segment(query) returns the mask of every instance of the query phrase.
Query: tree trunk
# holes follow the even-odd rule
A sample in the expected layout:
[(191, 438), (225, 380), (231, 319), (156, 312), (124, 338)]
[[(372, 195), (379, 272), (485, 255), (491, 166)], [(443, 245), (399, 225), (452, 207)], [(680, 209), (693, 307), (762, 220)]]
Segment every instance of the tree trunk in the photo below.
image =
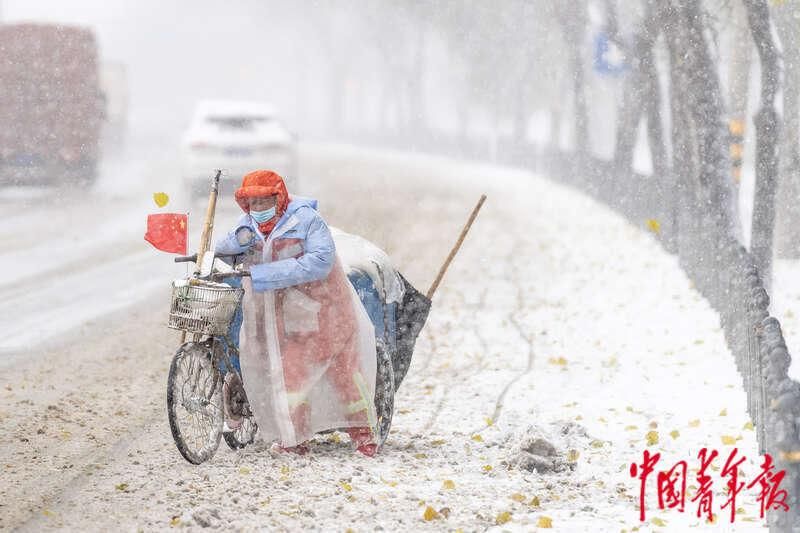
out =
[(661, 87), (655, 63), (652, 47), (644, 57), (642, 66), (646, 98), (645, 103), (648, 133), (648, 138), (654, 175), (661, 177), (666, 177), (669, 171), (666, 146), (664, 140), (664, 131), (661, 113)]
[(564, 40), (568, 48), (567, 52), (568, 56), (569, 71), (572, 77), (573, 85), (572, 95), (573, 99), (575, 153), (587, 153), (589, 140), (588, 129), (588, 114), (585, 93), (585, 79), (583, 55), (585, 34), (588, 15), (586, 1), (580, 1), (560, 4), (556, 13), (564, 35)]
[[(643, 114), (648, 120), (648, 135), (653, 161), (654, 172), (659, 175), (665, 171), (665, 154), (660, 116), (660, 93), (657, 74), (653, 60), (653, 47), (660, 33), (658, 25), (660, 14), (656, 4), (651, 0), (646, 1), (641, 31), (635, 35), (632, 47), (625, 52), (630, 59), (631, 70), (626, 76), (622, 102), (618, 111), (618, 122), (616, 134), (615, 161), (617, 168), (630, 169), (632, 165), (639, 124)], [(617, 33), (616, 14), (612, 3), (607, 2), (611, 38), (620, 46), (624, 44)]]
[(761, 104), (754, 120), (756, 128), (756, 181), (752, 225), (751, 250), (766, 290), (770, 288), (775, 210), (775, 195), (778, 160), (777, 150), (779, 125), (775, 103), (775, 97), (780, 83), (777, 52), (772, 38), (769, 11), (765, 0), (743, 0), (747, 13), (748, 21), (761, 63)]
[(773, 3), (771, 10), (781, 44), (784, 72), (783, 97), (783, 118), (781, 128), (781, 136), (779, 178), (777, 194), (775, 240), (777, 256), (794, 259), (800, 258), (800, 185), (800, 3), (794, 2)]
[[(678, 246), (680, 256), (700, 256), (713, 252), (710, 246), (718, 242), (717, 231), (729, 232), (738, 238), (740, 232), (736, 206), (729, 177), (730, 164), (728, 155), (727, 132), (724, 124), (721, 91), (715, 63), (711, 55), (704, 31), (704, 19), (701, 15), (699, 0), (672, 0), (665, 3), (665, 20), (664, 29), (670, 53), (671, 84), (673, 117), (673, 166), (679, 190), (677, 215), (680, 232)], [(702, 275), (711, 276), (717, 275), (709, 270)]]
[(740, 182), (743, 157), (744, 135), (746, 130), (748, 93), (753, 42), (747, 20), (745, 8), (738, 2), (734, 2), (732, 6), (733, 10), (732, 22), (733, 26), (731, 49), (732, 48), (729, 72), (729, 130), (731, 137), (732, 172), (737, 196)]

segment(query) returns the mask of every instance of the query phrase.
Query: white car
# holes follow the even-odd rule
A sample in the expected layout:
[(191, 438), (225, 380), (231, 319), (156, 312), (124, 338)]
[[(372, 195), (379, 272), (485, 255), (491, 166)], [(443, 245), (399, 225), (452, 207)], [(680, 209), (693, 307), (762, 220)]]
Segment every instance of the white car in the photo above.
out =
[(198, 103), (191, 123), (183, 138), (183, 176), (185, 184), (193, 197), (207, 195), (215, 169), (223, 169), (220, 193), (226, 196), (240, 186), (243, 175), (256, 169), (268, 169), (276, 171), (284, 178), (289, 191), (297, 191), (297, 171), (296, 138), (278, 119), (271, 105), (256, 102), (222, 101), (203, 101)]

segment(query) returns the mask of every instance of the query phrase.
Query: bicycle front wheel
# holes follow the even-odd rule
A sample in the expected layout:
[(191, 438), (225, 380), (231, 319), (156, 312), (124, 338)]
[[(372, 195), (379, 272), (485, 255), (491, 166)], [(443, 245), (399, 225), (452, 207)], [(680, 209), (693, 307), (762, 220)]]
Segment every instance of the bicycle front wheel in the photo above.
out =
[(222, 378), (215, 362), (212, 349), (201, 343), (187, 342), (178, 349), (171, 363), (167, 387), (167, 408), (170, 427), (174, 441), (181, 455), (190, 463), (200, 464), (212, 458), (219, 445), (223, 429)]

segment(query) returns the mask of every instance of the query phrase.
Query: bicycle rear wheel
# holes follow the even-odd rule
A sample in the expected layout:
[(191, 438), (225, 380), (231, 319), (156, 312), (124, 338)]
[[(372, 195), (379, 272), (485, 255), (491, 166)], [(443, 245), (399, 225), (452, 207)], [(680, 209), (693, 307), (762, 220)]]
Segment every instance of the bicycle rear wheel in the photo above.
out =
[(254, 442), (258, 427), (248, 402), (240, 376), (236, 370), (230, 370), (226, 375), (223, 386), (223, 406), (226, 411), (225, 416), (235, 420), (239, 425), (234, 429), (228, 429), (226, 423), (226, 429), (223, 433), (223, 437), (227, 445), (234, 450), (240, 449)]
[(180, 347), (173, 358), (170, 368), (167, 387), (167, 408), (170, 427), (176, 446), (183, 457), (190, 463), (199, 464), (211, 459), (218, 448), (223, 429), (222, 378), (211, 349), (200, 343), (188, 342)]

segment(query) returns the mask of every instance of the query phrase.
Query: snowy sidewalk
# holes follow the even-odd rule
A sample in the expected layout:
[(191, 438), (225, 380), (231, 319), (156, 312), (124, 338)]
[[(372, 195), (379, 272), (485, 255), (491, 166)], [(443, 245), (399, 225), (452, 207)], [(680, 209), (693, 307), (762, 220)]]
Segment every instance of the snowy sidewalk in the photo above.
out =
[[(345, 147), (325, 146), (306, 149), (304, 172), (319, 179), (304, 191), (320, 195), (322, 215), (345, 230), (361, 233), (386, 248), (413, 282), (424, 291), (481, 191), (489, 199), (435, 298), (432, 314), (418, 344), (412, 367), (396, 398), (393, 428), (383, 452), (373, 460), (357, 456), (335, 437), (320, 437), (309, 456), (275, 455), (255, 446), (237, 454), (221, 448), (211, 464), (194, 467), (183, 462), (172, 444), (165, 417), (150, 426), (43, 516), (28, 525), (33, 528), (62, 525), (73, 529), (161, 529), (172, 526), (294, 530), (482, 530), (492, 527), (526, 530), (550, 524), (560, 531), (646, 531), (661, 525), (675, 531), (703, 523), (694, 517), (695, 505), (687, 502), (687, 513), (654, 512), (655, 499), (648, 499), (648, 523), (638, 521), (638, 482), (628, 476), (628, 464), (641, 461), (648, 439), (670, 465), (683, 458), (694, 468), (698, 449), (707, 446), (728, 453), (722, 437), (732, 437), (748, 461), (743, 470), (754, 473), (755, 434), (746, 428), (745, 396), (713, 311), (690, 286), (674, 258), (664, 253), (654, 238), (582, 195), (525, 172), (401, 154), (367, 152)], [(556, 462), (567, 468), (557, 473), (531, 473), (518, 466), (519, 444), (530, 437), (544, 438), (555, 446)], [(741, 494), (735, 530), (758, 527), (755, 495)], [(353, 212), (346, 200), (365, 205), (377, 196), (379, 205)], [(720, 522), (708, 528), (725, 532), (728, 519), (714, 503)]]

